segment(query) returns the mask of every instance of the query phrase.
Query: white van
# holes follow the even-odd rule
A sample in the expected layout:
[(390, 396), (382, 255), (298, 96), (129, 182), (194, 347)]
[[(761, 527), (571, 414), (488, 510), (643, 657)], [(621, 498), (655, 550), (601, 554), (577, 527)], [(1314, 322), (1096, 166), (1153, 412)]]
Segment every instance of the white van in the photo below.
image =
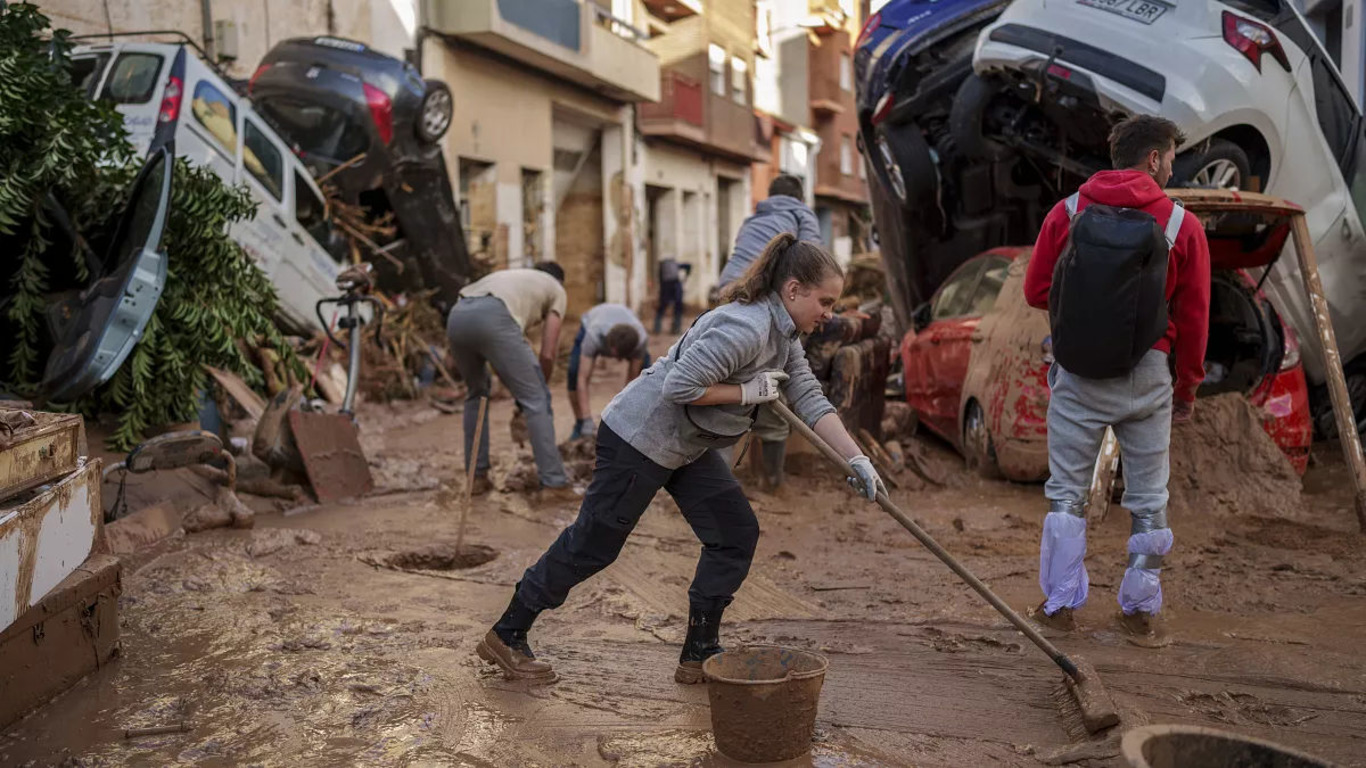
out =
[(179, 43), (114, 42), (79, 46), (73, 50), (73, 77), (90, 98), (110, 101), (123, 116), (133, 144), (140, 154), (173, 140), (174, 154), (210, 168), (230, 184), (245, 184), (260, 205), (254, 218), (231, 225), (230, 233), (276, 286), (283, 322), (293, 330), (310, 333), (319, 326), (315, 307), (319, 299), (337, 294), (335, 278), (345, 266), (344, 249), (337, 247), (323, 196), (303, 164), (280, 137), (232, 87), (188, 45)]

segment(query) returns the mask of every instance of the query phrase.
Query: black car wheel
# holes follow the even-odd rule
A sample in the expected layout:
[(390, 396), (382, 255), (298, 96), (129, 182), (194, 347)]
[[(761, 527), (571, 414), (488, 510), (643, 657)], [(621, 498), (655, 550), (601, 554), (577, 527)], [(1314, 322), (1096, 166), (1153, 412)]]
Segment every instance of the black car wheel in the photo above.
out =
[(436, 80), (427, 80), (416, 129), (419, 139), (429, 143), (435, 143), (449, 130), (453, 116), (453, 100), (449, 87), (443, 82)]
[(973, 74), (965, 78), (955, 95), (950, 111), (949, 124), (953, 144), (962, 155), (973, 160), (998, 161), (1007, 158), (1011, 149), (1003, 144), (988, 138), (983, 130), (987, 115), (988, 106), (1002, 89), (997, 82)]
[(902, 208), (916, 210), (933, 203), (939, 184), (938, 170), (926, 140), (918, 127), (914, 123), (891, 127), (884, 125), (877, 128), (875, 134), (872, 165), (879, 170), (879, 179), (892, 192), (892, 196)]
[(1245, 151), (1236, 144), (1225, 139), (1216, 138), (1177, 157), (1173, 165), (1173, 179), (1177, 182), (1191, 187), (1244, 190), (1251, 176), (1251, 164)]

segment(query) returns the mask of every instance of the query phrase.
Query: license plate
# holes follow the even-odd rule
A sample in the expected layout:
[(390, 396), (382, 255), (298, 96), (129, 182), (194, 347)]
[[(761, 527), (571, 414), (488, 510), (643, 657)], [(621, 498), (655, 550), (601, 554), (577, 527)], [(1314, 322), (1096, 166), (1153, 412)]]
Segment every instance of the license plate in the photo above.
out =
[(1103, 10), (1122, 16), (1128, 19), (1151, 25), (1174, 6), (1154, 0), (1077, 0), (1078, 4)]

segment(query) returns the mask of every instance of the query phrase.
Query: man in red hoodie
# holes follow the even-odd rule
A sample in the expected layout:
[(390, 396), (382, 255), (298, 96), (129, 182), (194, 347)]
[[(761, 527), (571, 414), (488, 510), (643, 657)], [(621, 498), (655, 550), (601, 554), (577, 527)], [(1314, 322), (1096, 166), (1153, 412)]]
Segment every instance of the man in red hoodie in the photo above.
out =
[[(1086, 602), (1088, 583), (1084, 562), (1086, 526), (1084, 503), (1106, 427), (1113, 428), (1121, 450), (1125, 487), (1123, 504), (1132, 514), (1128, 565), (1119, 592), (1122, 623), (1141, 645), (1157, 636), (1152, 621), (1161, 606), (1160, 568), (1174, 541), (1166, 517), (1171, 424), (1192, 418), (1196, 389), (1203, 379), (1210, 296), (1209, 248), (1200, 222), (1175, 206), (1162, 190), (1172, 175), (1172, 162), (1183, 137), (1175, 123), (1143, 114), (1117, 124), (1110, 135), (1112, 170), (1095, 173), (1072, 198), (1059, 202), (1046, 217), (1028, 265), (1024, 288), (1029, 305), (1050, 311), (1056, 347), (1067, 310), (1054, 286), (1055, 270), (1082, 212), (1091, 204), (1143, 211), (1153, 220), (1122, 210), (1105, 220), (1094, 214), (1089, 221), (1147, 221), (1148, 230), (1162, 230), (1168, 258), (1165, 283), (1167, 330), (1150, 349), (1140, 345), (1134, 356), (1141, 356), (1126, 375), (1089, 379), (1055, 362), (1048, 373), (1051, 394), (1048, 415), (1050, 477), (1044, 490), (1050, 503), (1041, 542), (1040, 581), (1046, 600), (1030, 613), (1043, 625), (1068, 631), (1075, 627), (1072, 611)], [(1072, 326), (1103, 342), (1110, 328), (1084, 328), (1088, 318), (1071, 318)], [(1088, 256), (1074, 241), (1071, 261)], [(1151, 297), (1159, 306), (1160, 271)], [(1175, 356), (1175, 384), (1167, 356)], [(1150, 338), (1162, 332), (1157, 324)], [(1161, 323), (1160, 309), (1152, 322)]]

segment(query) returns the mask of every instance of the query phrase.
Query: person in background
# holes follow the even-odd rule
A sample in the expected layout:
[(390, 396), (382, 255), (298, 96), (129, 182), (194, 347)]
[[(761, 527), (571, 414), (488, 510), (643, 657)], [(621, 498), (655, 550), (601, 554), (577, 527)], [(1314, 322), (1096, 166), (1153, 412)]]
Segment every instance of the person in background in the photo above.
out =
[(576, 421), (570, 439), (592, 436), (597, 432), (591, 410), (590, 384), (593, 370), (600, 356), (628, 361), (626, 380), (627, 385), (650, 363), (647, 331), (634, 312), (624, 305), (605, 303), (592, 308), (582, 315), (568, 363), (568, 390)]
[[(788, 174), (779, 174), (769, 185), (768, 198), (757, 205), (755, 212), (743, 222), (738, 232), (732, 254), (725, 264), (720, 279), (723, 292), (742, 276), (774, 237), (787, 234), (799, 241), (819, 243), (821, 238), (819, 223), (815, 214), (804, 201), (804, 190), (801, 178)], [(759, 462), (761, 469), (761, 490), (777, 493), (784, 483), (786, 444), (790, 429), (787, 423), (764, 408), (753, 426), (754, 437), (758, 439)], [(724, 452), (728, 461), (731, 453)]]
[[(472, 444), (478, 420), (478, 400), (489, 395), (491, 380), (487, 369), (490, 365), (515, 399), (518, 407), (525, 415), (540, 482), (543, 502), (577, 500), (566, 475), (555, 437), (550, 392), (547, 382), (553, 370), (567, 298), (563, 285), (564, 271), (558, 264), (543, 261), (533, 269), (508, 269), (496, 271), (462, 289), (447, 322), (447, 332), (453, 359), (468, 390), (463, 418), (466, 471), (471, 461), (475, 461), (475, 481), (471, 493), (483, 493), (489, 491), (489, 431), (487, 410), (477, 452)], [(540, 327), (540, 360), (525, 336)]]
[(658, 267), (659, 291), (658, 306), (652, 331), (657, 334), (661, 333), (662, 323), (669, 307), (673, 307), (674, 315), (670, 333), (680, 334), (684, 309), (683, 298), (683, 281), (691, 274), (692, 264), (678, 262), (674, 257), (668, 256), (661, 260)]
[(522, 576), (506, 610), (477, 646), (478, 657), (501, 668), (508, 678), (549, 682), (557, 678), (550, 664), (535, 659), (527, 635), (539, 613), (561, 606), (572, 589), (615, 561), (637, 523), (660, 489), (668, 490), (702, 544), (696, 574), (689, 591), (690, 618), (674, 681), (686, 684), (702, 682), (702, 661), (723, 650), (718, 639), (722, 614), (748, 574), (759, 535), (757, 517), (724, 459), (713, 448), (732, 444), (749, 429), (756, 410), (784, 392), (795, 413), (849, 461), (855, 474), (848, 482), (865, 498), (872, 500), (883, 486), (869, 459), (862, 455), (810, 372), (799, 337), (827, 318), (843, 287), (842, 268), (817, 244), (800, 242), (789, 234), (778, 237), (727, 295), (728, 303), (703, 315), (663, 357), (619, 393), (603, 412), (592, 480), (576, 520)]

